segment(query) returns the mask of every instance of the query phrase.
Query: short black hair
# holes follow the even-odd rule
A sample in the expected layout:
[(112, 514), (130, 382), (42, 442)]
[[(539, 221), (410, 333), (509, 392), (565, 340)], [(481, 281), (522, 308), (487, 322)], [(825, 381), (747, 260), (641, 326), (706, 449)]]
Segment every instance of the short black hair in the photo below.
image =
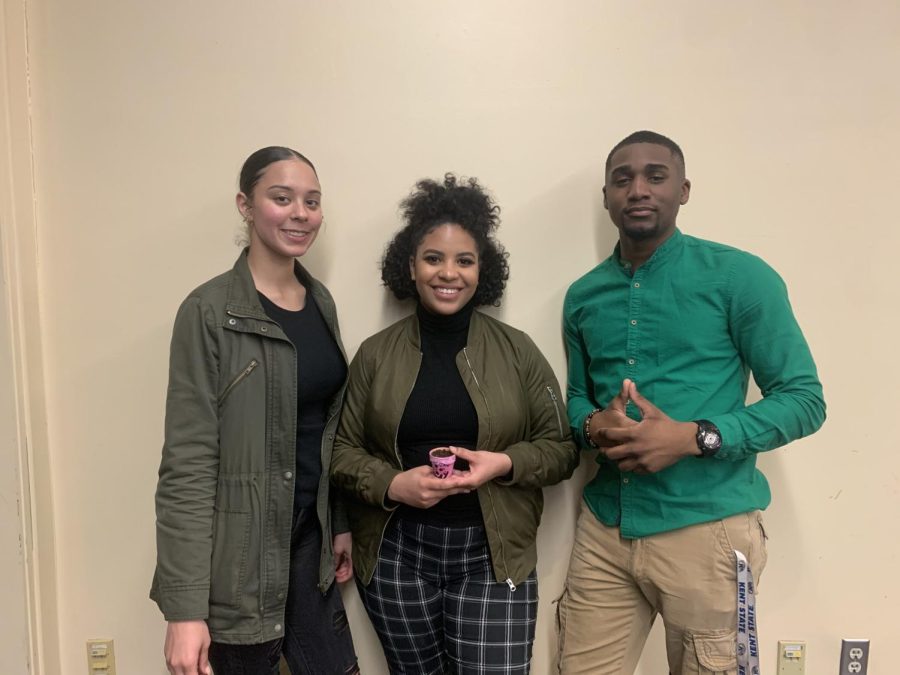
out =
[(442, 183), (429, 179), (418, 180), (411, 194), (400, 203), (401, 213), (406, 223), (394, 236), (387, 246), (382, 261), (381, 275), (383, 283), (398, 299), (419, 298), (415, 283), (411, 278), (409, 264), (417, 249), (426, 235), (438, 226), (450, 223), (458, 225), (473, 237), (478, 248), (479, 260), (479, 278), (473, 301), (476, 306), (489, 305), (499, 306), (509, 276), (508, 255), (503, 247), (493, 236), (499, 224), (500, 208), (479, 184), (476, 178), (458, 178), (452, 173), (446, 173)]
[(247, 198), (251, 200), (253, 190), (261, 178), (268, 166), (276, 162), (291, 159), (296, 159), (308, 165), (315, 173), (316, 169), (310, 160), (298, 151), (284, 146), (268, 146), (253, 152), (245, 161), (239, 174), (239, 189)]
[(606, 160), (605, 170), (608, 174), (611, 168), (611, 164), (612, 156), (621, 148), (629, 145), (641, 143), (648, 143), (662, 146), (668, 148), (671, 152), (680, 162), (683, 168), (685, 167), (685, 157), (679, 145), (671, 139), (663, 135), (653, 131), (647, 130), (642, 130), (634, 132), (617, 143), (609, 153)]

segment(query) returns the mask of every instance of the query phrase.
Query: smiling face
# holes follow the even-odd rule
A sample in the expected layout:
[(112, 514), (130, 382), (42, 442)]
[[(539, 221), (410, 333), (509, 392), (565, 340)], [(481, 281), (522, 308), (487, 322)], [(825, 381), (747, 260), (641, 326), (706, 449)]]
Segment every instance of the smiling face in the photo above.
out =
[(446, 223), (433, 228), (423, 238), (410, 261), (410, 271), (421, 303), (425, 309), (434, 314), (450, 315), (456, 313), (472, 299), (478, 286), (479, 274), (479, 258), (477, 246), (473, 237), (457, 223)]
[(291, 258), (303, 256), (314, 242), (323, 220), (321, 205), (321, 188), (315, 172), (311, 166), (297, 159), (289, 159), (274, 162), (267, 167), (249, 196), (242, 192), (237, 195), (237, 207), (249, 224), (250, 247), (275, 258)]
[(651, 143), (635, 143), (621, 147), (612, 155), (604, 189), (604, 206), (608, 209), (611, 219), (620, 232), (620, 236), (636, 241), (655, 241), (660, 243), (669, 237), (674, 230), (679, 207), (688, 201), (691, 183), (684, 177), (684, 166), (668, 147)]

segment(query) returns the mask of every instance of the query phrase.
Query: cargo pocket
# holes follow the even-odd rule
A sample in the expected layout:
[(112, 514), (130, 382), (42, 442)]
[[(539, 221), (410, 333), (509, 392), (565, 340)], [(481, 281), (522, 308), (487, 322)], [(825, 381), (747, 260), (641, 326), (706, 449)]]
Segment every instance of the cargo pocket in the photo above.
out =
[(684, 648), (682, 670), (682, 675), (734, 675), (737, 669), (736, 646), (736, 632), (731, 630), (702, 633), (686, 633), (684, 637)]
[(240, 605), (243, 586), (246, 578), (247, 560), (250, 530), (250, 513), (244, 512), (216, 510), (214, 523), (209, 600), (211, 604), (228, 606), (236, 608)]

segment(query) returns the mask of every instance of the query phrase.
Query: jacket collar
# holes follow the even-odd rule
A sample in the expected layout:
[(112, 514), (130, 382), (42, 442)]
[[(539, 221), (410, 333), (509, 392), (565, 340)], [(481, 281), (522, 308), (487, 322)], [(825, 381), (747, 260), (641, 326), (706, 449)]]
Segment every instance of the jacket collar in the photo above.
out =
[[(471, 348), (478, 347), (483, 335), (483, 326), (485, 319), (485, 315), (481, 313), (477, 308), (471, 314), (466, 344), (466, 347)], [(409, 341), (416, 350), (421, 351), (421, 338), (419, 322), (417, 314), (415, 312), (406, 318), (406, 323), (405, 335)]]
[[(261, 303), (249, 268), (248, 259), (249, 246), (240, 253), (233, 267), (226, 302), (226, 310), (234, 312), (241, 315), (265, 320), (269, 320)], [(295, 272), (300, 280), (313, 295), (317, 301), (321, 300), (322, 294), (318, 283), (297, 260), (294, 260)]]

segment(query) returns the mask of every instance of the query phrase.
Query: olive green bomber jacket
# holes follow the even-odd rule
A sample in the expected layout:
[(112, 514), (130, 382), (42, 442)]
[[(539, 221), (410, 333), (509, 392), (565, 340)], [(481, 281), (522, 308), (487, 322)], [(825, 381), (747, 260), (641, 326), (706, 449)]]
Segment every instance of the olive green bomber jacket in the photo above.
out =
[[(284, 609), (288, 586), (296, 443), (296, 353), (292, 343), (261, 306), (243, 251), (232, 269), (198, 287), (181, 304), (175, 322), (171, 345), (164, 442), (156, 498), (157, 524), (157, 565), (150, 594), (168, 621), (206, 619), (214, 640), (229, 643), (256, 643), (283, 637)], [(343, 394), (343, 387), (330, 403), (322, 444), (322, 468), (316, 507), (323, 534), (318, 585), (324, 593), (334, 580), (332, 531), (347, 531), (345, 515), (330, 506), (328, 479), (332, 446)], [(327, 289), (297, 263), (297, 269), (343, 354), (334, 303)]]
[[(542, 487), (552, 485), (570, 476), (579, 461), (554, 373), (534, 342), (524, 333), (476, 310), (472, 315), (466, 347), (457, 356), (456, 363), (478, 415), (477, 449), (507, 453), (513, 461), (512, 477), (507, 481), (493, 480), (477, 488), (496, 580), (515, 585), (526, 579), (536, 565), (535, 540), (543, 505)], [(418, 321), (413, 314), (364, 341), (351, 364), (345, 403), (335, 442), (332, 465), (332, 482), (348, 494), (346, 506), (354, 543), (354, 567), (358, 578), (366, 585), (371, 579), (382, 537), (393, 510), (385, 505), (388, 485), (402, 469), (396, 442), (397, 429), (420, 368), (421, 357)]]

